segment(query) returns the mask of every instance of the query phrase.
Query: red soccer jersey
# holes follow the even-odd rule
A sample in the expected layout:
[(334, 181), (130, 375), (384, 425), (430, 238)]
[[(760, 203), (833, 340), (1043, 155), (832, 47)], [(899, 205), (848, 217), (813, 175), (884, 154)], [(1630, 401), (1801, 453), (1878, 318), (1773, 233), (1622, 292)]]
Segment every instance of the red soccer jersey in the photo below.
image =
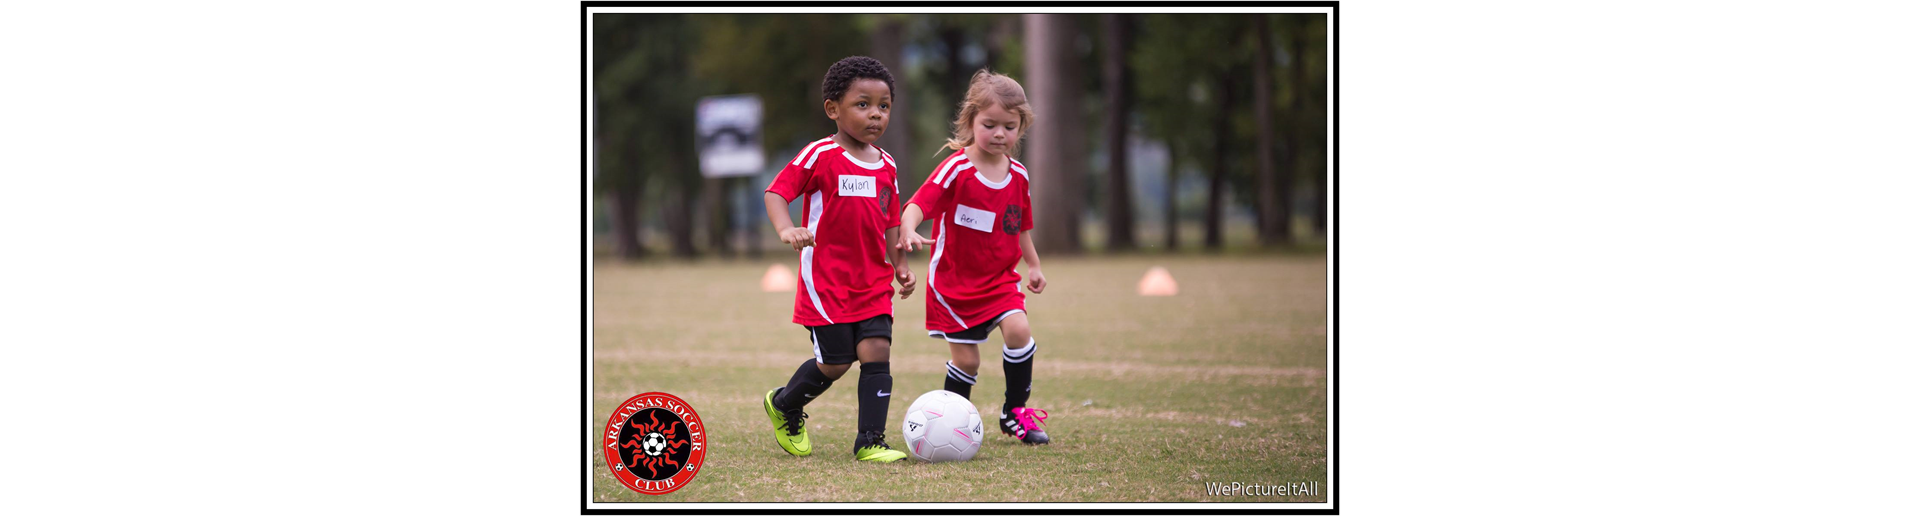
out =
[(864, 162), (848, 154), (829, 137), (810, 143), (779, 173), (767, 190), (790, 202), (797, 197), (804, 197), (805, 227), (814, 234), (814, 245), (803, 249), (800, 255), (799, 275), (793, 322), (808, 326), (856, 322), (879, 315), (892, 315), (892, 267), (887, 257), (891, 246), (884, 232), (900, 224), (896, 165), (891, 157), (882, 150), (879, 162)]
[(997, 183), (989, 182), (984, 174), (974, 168), (963, 151), (957, 151), (939, 165), (909, 202), (920, 206), (927, 220), (934, 221), (934, 247), (927, 277), (927, 330), (955, 332), (988, 323), (1005, 310), (1024, 309), (1024, 298), (1015, 267), (1021, 256), (1019, 233), (1033, 229), (1029, 176), (1023, 164), (1010, 158), (1008, 175)]

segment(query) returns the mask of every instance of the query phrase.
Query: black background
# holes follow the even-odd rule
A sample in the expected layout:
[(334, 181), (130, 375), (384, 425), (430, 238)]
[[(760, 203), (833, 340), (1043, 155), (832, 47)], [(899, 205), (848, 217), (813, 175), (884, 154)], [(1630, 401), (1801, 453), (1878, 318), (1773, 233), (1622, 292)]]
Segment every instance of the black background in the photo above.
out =
[[(656, 418), (664, 427), (657, 430), (664, 434), (666, 428), (671, 428), (675, 432), (668, 442), (679, 441), (687, 442), (676, 448), (669, 446), (664, 455), (679, 464), (657, 466), (658, 476), (652, 476), (643, 462), (639, 467), (629, 467), (630, 472), (641, 479), (657, 481), (671, 477), (685, 467), (690, 457), (692, 448), (689, 428), (682, 419), (668, 410), (661, 408), (647, 408), (633, 415), (622, 428), (617, 442), (622, 445), (632, 440), (643, 439), (645, 434), (640, 431), (640, 426), (652, 424)], [(641, 448), (618, 447), (619, 459), (623, 465), (634, 464), (632, 457), (636, 454), (646, 456)]]

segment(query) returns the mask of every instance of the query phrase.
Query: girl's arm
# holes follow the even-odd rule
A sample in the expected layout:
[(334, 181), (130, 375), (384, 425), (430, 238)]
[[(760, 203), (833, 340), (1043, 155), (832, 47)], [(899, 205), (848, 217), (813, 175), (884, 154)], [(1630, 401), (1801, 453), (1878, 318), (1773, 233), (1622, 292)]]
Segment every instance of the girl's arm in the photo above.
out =
[[(915, 287), (916, 280), (914, 275), (908, 267), (904, 260), (904, 252), (897, 244), (889, 253), (889, 259), (894, 268), (895, 281), (900, 285), (897, 292), (902, 300), (910, 296)], [(902, 228), (896, 227), (887, 229), (886, 236), (891, 241), (899, 242), (899, 237), (902, 232)]]
[(895, 240), (897, 251), (912, 252), (920, 246), (931, 246), (935, 243), (933, 240), (921, 237), (916, 228), (923, 220), (924, 215), (919, 205), (914, 203), (909, 203), (901, 215), (900, 238)]
[(1030, 231), (1022, 231), (1019, 238), (1023, 261), (1027, 266), (1028, 271), (1027, 278), (1027, 286), (1029, 290), (1036, 294), (1042, 293), (1046, 286), (1046, 281), (1042, 272), (1038, 254), (1031, 240)]

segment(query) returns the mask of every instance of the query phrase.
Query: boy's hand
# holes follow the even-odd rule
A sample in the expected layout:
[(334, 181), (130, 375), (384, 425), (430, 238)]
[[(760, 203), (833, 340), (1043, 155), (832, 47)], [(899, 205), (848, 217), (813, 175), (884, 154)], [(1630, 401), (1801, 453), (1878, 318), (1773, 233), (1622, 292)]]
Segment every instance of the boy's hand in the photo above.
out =
[(929, 247), (937, 243), (933, 240), (922, 237), (915, 231), (903, 231), (901, 237), (900, 242), (896, 243), (896, 248), (906, 252), (912, 252), (921, 246), (927, 246)]
[(1027, 289), (1034, 293), (1038, 294), (1043, 292), (1047, 283), (1043, 274), (1039, 268), (1029, 268), (1027, 278)]
[(804, 247), (808, 247), (814, 245), (814, 238), (812, 233), (803, 227), (795, 227), (782, 231), (779, 236), (782, 242), (791, 245), (794, 251), (799, 251)]
[(901, 299), (907, 299), (913, 292), (916, 285), (916, 279), (914, 274), (906, 267), (903, 265), (895, 267), (895, 279), (900, 285), (898, 292)]

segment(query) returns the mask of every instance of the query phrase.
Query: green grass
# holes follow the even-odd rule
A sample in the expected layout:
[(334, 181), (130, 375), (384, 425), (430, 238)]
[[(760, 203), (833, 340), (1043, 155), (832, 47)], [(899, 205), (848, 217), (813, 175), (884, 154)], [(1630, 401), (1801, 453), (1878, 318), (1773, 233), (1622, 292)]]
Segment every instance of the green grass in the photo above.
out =
[[(757, 280), (773, 262), (796, 267), (790, 252), (774, 252), (762, 261), (652, 262), (636, 265), (597, 260), (594, 271), (593, 443), (614, 406), (637, 393), (662, 390), (683, 398), (699, 412), (709, 431), (707, 463), (690, 484), (666, 496), (647, 496), (618, 485), (598, 452), (592, 464), (593, 500), (607, 502), (1003, 502), (1240, 502), (1325, 501), (1325, 497), (1209, 497), (1205, 482), (1275, 483), (1327, 481), (1326, 266), (1324, 255), (1146, 256), (1047, 259), (1048, 293), (1027, 296), (1038, 351), (1031, 406), (1048, 410), (1051, 446), (1022, 446), (992, 430), (975, 460), (958, 463), (858, 464), (851, 456), (857, 402), (847, 385), (856, 371), (807, 407), (816, 452), (811, 457), (789, 457), (774, 442), (759, 400), (812, 354), (804, 330), (790, 322), (793, 293), (760, 293)], [(891, 360), (895, 386), (887, 428), (890, 442), (901, 448), (899, 420), (919, 393), (942, 388), (947, 345), (924, 336), (924, 285), (912, 298), (896, 302), (895, 344)], [(982, 350), (980, 380), (972, 397), (991, 427), (1005, 388), (998, 333)], [(1132, 291), (1140, 276), (1152, 265), (1166, 266), (1181, 284), (1178, 297), (1139, 297)], [(925, 254), (914, 259), (916, 275), (925, 278)]]

